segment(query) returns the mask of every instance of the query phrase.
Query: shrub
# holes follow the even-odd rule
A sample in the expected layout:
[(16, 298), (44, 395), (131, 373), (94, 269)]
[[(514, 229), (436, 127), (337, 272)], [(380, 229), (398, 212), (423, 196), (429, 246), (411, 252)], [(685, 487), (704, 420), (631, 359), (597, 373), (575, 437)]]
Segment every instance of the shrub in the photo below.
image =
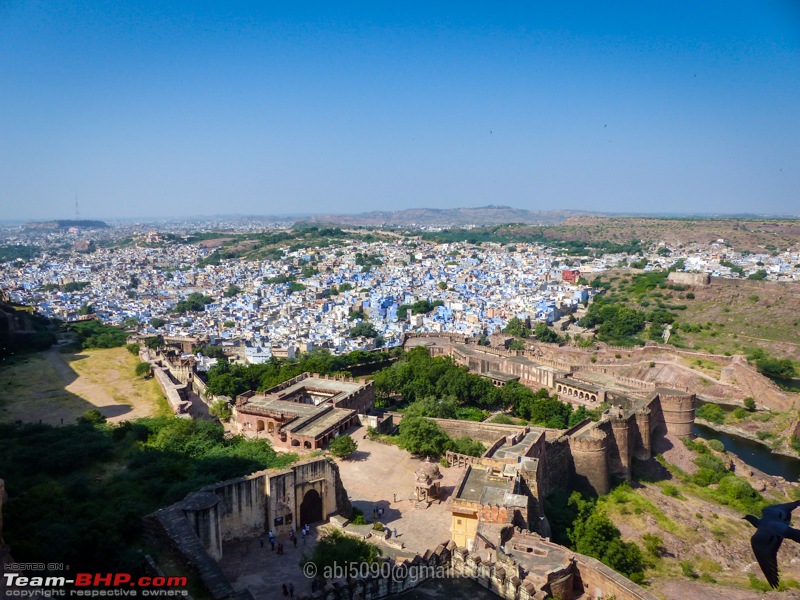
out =
[(340, 458), (345, 458), (357, 450), (357, 442), (348, 434), (337, 436), (329, 445), (329, 449), (332, 454)]
[(684, 560), (680, 562), (681, 569), (684, 576), (690, 578), (697, 578), (698, 576), (694, 569), (694, 566), (692, 562), (687, 560)]
[(700, 418), (716, 424), (722, 424), (724, 421), (725, 414), (723, 409), (719, 405), (713, 404), (704, 404), (696, 410), (696, 416)]
[(645, 550), (654, 557), (659, 557), (663, 551), (663, 540), (659, 536), (652, 534), (644, 534), (642, 538), (644, 545)]
[(714, 450), (718, 452), (723, 452), (724, 450), (724, 445), (720, 440), (716, 439), (712, 439), (707, 442), (709, 447)]
[(132, 355), (137, 356), (138, 356), (140, 349), (140, 345), (138, 344), (134, 343), (132, 344), (128, 344), (127, 343), (126, 348)]
[(746, 397), (743, 401), (744, 408), (751, 412), (755, 410), (756, 406), (755, 399), (752, 397)]
[(151, 365), (147, 362), (139, 362), (135, 368), (135, 372), (136, 376), (141, 377), (150, 374), (151, 370)]
[(732, 413), (735, 418), (741, 420), (747, 417), (748, 416), (748, 412), (745, 408), (739, 407), (735, 409), (734, 409), (733, 413)]
[(209, 413), (223, 421), (227, 422), (232, 416), (232, 411), (230, 403), (223, 399), (218, 399), (209, 409)]
[(98, 409), (92, 409), (84, 413), (77, 419), (78, 423), (84, 424), (95, 425), (106, 423), (107, 420)]

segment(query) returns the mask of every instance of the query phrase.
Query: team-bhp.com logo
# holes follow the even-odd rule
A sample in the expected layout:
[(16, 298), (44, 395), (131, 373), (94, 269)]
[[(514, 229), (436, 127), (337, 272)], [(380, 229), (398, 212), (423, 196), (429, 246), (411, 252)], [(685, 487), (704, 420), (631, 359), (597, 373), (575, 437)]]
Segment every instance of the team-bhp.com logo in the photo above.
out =
[(188, 595), (185, 589), (188, 578), (175, 576), (134, 576), (129, 573), (77, 573), (70, 577), (62, 576), (34, 576), (15, 573), (3, 573), (6, 597), (30, 597), (37, 595), (48, 597), (57, 596), (87, 596), (91, 597), (110, 596), (173, 596)]

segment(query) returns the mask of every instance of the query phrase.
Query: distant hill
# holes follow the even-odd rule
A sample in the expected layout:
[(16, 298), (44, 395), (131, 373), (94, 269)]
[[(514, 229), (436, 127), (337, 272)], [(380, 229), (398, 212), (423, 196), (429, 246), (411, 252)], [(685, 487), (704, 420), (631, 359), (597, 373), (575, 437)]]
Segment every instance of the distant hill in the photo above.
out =
[(484, 207), (444, 209), (414, 208), (397, 211), (377, 211), (355, 214), (319, 215), (306, 219), (306, 223), (360, 226), (397, 226), (408, 227), (423, 226), (454, 227), (494, 225), (513, 223), (519, 223), (531, 225), (556, 225), (571, 217), (582, 216), (598, 216), (602, 214), (586, 211), (564, 210), (542, 211), (533, 211), (503, 206), (488, 205)]
[(25, 227), (31, 229), (67, 229), (73, 227), (85, 229), (94, 229), (109, 228), (109, 225), (103, 221), (95, 220), (52, 220), (54, 221), (36, 222), (30, 222), (25, 224)]

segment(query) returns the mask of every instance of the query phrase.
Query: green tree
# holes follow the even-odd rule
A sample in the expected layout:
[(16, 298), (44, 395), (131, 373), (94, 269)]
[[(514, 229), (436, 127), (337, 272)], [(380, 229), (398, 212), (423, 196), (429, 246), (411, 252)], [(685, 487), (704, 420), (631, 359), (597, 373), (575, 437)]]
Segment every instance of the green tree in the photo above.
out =
[(564, 340), (544, 323), (537, 323), (532, 332), (539, 341), (547, 343), (558, 343)]
[(157, 329), (162, 327), (168, 322), (164, 319), (159, 317), (155, 317), (150, 320), (150, 324), (152, 327)]
[(230, 284), (226, 290), (223, 295), (227, 298), (231, 298), (236, 296), (242, 292), (242, 289), (238, 286), (234, 284)]
[(223, 399), (218, 399), (209, 409), (209, 413), (214, 416), (225, 422), (229, 421), (232, 415), (232, 409), (230, 403)]
[(329, 447), (330, 452), (335, 456), (341, 458), (346, 458), (356, 451), (358, 446), (356, 441), (348, 434), (337, 436), (333, 441), (330, 442)]
[(151, 372), (151, 367), (150, 363), (146, 362), (140, 362), (136, 365), (135, 372), (136, 376), (141, 377), (147, 375)]
[(421, 417), (412, 417), (402, 419), (399, 428), (398, 445), (413, 454), (435, 457), (442, 456), (449, 446), (450, 439), (433, 420)]
[(351, 564), (356, 566), (373, 563), (381, 554), (380, 548), (363, 540), (347, 535), (337, 530), (333, 530), (318, 541), (310, 557), (306, 560), (301, 561), (301, 567), (305, 567), (305, 563), (312, 563), (316, 566), (315, 572), (320, 574), (333, 567), (344, 568), (346, 573)]
[(526, 338), (530, 336), (531, 330), (527, 324), (517, 317), (513, 317), (508, 322), (506, 326), (503, 330), (503, 333), (519, 337)]
[(367, 322), (362, 322), (350, 329), (349, 333), (350, 337), (360, 337), (375, 338), (379, 335), (377, 331), (371, 323)]
[(89, 304), (83, 304), (79, 309), (78, 311), (78, 315), (83, 316), (85, 316), (90, 315), (95, 313), (95, 310), (93, 306)]
[(133, 356), (138, 356), (141, 347), (140, 344), (136, 343), (126, 344), (126, 348)]

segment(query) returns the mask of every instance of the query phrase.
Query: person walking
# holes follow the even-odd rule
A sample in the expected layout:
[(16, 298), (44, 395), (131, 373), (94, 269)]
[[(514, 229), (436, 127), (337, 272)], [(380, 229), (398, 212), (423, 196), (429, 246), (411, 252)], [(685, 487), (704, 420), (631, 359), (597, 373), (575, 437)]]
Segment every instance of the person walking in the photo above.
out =
[(263, 548), (265, 543), (265, 538), (263, 534), (262, 533), (259, 537), (260, 547)]
[(288, 596), (289, 595), (288, 588), (285, 582), (282, 586), (282, 591), (284, 596)]
[(290, 581), (289, 586), (289, 592), (290, 598), (293, 598), (294, 590), (293, 582), (292, 584)]

